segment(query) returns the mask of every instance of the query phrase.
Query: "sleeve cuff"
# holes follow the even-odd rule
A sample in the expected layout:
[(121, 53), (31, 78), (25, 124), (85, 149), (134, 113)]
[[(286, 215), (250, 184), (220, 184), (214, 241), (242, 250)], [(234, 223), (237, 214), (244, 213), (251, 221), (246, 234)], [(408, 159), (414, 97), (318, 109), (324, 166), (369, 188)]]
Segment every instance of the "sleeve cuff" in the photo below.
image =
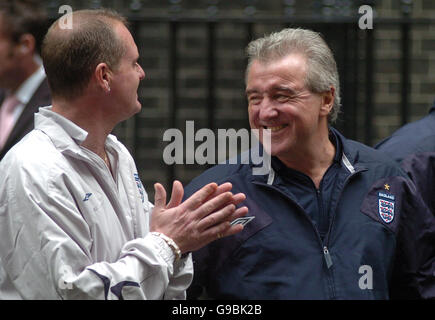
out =
[(157, 246), (159, 255), (166, 261), (168, 265), (173, 266), (176, 257), (171, 247), (167, 244), (165, 240), (164, 240), (160, 237), (151, 233), (149, 233), (149, 235), (153, 240), (156, 245)]

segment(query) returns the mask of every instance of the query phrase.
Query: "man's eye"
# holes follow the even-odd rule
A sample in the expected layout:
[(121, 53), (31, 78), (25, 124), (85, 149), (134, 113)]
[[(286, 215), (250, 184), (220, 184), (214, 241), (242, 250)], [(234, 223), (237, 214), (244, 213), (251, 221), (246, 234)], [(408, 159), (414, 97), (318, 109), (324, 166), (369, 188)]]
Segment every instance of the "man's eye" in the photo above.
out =
[(290, 98), (290, 97), (283, 95), (278, 95), (274, 98), (279, 102), (287, 102)]
[(254, 97), (249, 97), (249, 103), (254, 104), (258, 104), (261, 100), (261, 98), (257, 96), (252, 96)]

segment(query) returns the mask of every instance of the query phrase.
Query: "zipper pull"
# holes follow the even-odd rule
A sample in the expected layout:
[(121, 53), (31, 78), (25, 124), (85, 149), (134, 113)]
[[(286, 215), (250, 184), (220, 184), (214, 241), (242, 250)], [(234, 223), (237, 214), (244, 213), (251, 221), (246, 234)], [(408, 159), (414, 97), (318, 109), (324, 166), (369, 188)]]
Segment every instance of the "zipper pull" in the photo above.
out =
[(330, 253), (329, 252), (327, 247), (325, 246), (324, 245), (323, 251), (324, 255), (327, 268), (329, 269), (333, 264)]

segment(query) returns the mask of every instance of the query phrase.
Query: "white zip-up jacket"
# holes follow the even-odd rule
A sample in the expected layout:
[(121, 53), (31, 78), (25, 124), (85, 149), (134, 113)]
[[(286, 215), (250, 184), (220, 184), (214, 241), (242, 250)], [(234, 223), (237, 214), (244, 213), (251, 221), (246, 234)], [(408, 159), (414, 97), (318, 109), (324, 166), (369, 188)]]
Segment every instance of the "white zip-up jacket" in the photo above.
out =
[(44, 107), (35, 116), (35, 128), (12, 149), (0, 163), (0, 299), (186, 299), (185, 291), (192, 281), (193, 271), (191, 256), (176, 261), (172, 249), (159, 237), (149, 233), (149, 222), (152, 206), (139, 178), (133, 159), (127, 150), (112, 134), (106, 139), (106, 149), (111, 160), (113, 176), (102, 159), (92, 152), (80, 146), (87, 136), (87, 132), (60, 115), (51, 111), (51, 107)]

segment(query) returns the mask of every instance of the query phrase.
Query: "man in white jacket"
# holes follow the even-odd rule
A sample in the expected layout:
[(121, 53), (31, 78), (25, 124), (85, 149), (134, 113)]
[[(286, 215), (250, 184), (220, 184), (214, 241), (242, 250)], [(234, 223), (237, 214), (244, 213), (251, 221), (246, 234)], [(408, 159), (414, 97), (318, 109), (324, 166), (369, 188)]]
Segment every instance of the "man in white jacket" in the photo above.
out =
[(141, 107), (137, 97), (138, 84), (146, 76), (138, 63), (138, 50), (123, 18), (114, 12), (105, 10), (85, 10), (72, 13), (72, 29), (57, 21), (53, 24), (44, 40), (42, 56), (53, 97), (51, 106), (43, 108), (35, 115), (35, 129), (13, 148), (0, 163), (0, 299), (183, 299), (192, 278), (193, 268), (190, 253), (218, 238), (234, 234), (244, 229), (241, 225), (231, 226), (230, 221), (247, 214), (247, 207), (235, 208), (244, 199), (244, 194), (231, 194), (231, 184), (209, 184), (182, 203), (183, 188), (180, 182), (175, 181), (170, 201), (166, 204), (166, 192), (161, 184), (156, 183), (154, 207), (149, 201), (140, 180), (133, 160), (126, 148), (110, 133), (116, 124), (139, 112)]

